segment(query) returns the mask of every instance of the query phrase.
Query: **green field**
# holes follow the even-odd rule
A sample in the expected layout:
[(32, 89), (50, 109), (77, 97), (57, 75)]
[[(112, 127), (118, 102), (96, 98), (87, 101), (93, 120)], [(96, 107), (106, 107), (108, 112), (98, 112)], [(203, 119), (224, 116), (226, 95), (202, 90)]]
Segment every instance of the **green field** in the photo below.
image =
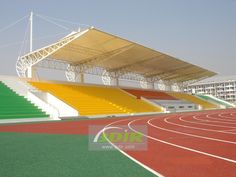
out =
[(19, 133), (0, 133), (0, 176), (3, 177), (93, 177), (144, 177), (155, 176), (117, 151), (88, 151), (88, 136), (84, 135), (69, 135), (41, 134)]

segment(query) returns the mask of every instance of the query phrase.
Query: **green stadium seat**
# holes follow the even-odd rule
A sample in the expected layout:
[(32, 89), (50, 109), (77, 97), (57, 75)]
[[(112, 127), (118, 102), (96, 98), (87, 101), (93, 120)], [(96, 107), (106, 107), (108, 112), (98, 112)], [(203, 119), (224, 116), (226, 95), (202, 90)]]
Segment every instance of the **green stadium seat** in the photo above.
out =
[(38, 118), (49, 117), (49, 115), (48, 115), (33, 104), (25, 98), (24, 97), (19, 95), (12, 90), (8, 87), (2, 82), (0, 80), (0, 119), (8, 119), (27, 118)]

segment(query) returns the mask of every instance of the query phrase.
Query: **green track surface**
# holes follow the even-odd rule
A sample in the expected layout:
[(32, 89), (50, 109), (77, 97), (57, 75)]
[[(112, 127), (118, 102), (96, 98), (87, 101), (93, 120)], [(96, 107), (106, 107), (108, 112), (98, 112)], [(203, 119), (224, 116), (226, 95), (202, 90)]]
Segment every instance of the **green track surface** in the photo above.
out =
[(88, 136), (84, 135), (64, 135), (42, 134), (16, 133), (0, 133), (0, 176), (3, 177), (114, 177), (149, 177), (154, 175), (117, 151), (88, 151)]

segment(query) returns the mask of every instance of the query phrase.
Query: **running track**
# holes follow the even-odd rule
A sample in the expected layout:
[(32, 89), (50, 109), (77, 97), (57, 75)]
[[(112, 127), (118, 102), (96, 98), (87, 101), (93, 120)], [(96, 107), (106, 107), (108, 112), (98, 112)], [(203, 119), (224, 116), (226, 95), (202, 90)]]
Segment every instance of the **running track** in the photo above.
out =
[(149, 139), (148, 150), (142, 152), (134, 151), (122, 152), (127, 156), (135, 159), (151, 169), (164, 176), (188, 177), (192, 176), (200, 177), (215, 176), (213, 177), (236, 176), (236, 109), (232, 110), (210, 111), (194, 113), (170, 114), (159, 116), (151, 116), (144, 118), (137, 118), (133, 119), (119, 120), (108, 125), (107, 127), (111, 126), (128, 125), (128, 128), (133, 131), (141, 133), (135, 129), (135, 125), (146, 125), (148, 128), (148, 134), (143, 133), (144, 137), (145, 136)]
[(126, 118), (93, 120), (86, 121), (64, 122), (45, 123), (35, 124), (14, 125), (0, 126), (0, 131), (43, 133), (84, 134), (88, 133), (87, 129), (89, 125), (103, 125), (107, 127), (126, 125), (130, 129), (136, 133), (135, 125), (146, 125), (148, 128), (148, 133), (139, 132), (148, 138), (148, 151), (130, 151), (124, 152), (120, 150), (122, 153), (154, 173), (165, 176), (176, 177), (230, 177), (236, 176), (236, 109), (227, 109), (229, 110), (224, 110), (171, 114), (167, 114), (151, 116)]

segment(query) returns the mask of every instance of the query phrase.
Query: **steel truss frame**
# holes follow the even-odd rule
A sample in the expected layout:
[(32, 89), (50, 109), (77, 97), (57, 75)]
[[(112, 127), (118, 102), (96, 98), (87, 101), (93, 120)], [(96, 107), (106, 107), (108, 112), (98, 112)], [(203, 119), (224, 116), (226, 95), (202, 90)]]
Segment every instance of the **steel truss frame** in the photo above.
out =
[(18, 57), (16, 64), (16, 70), (19, 77), (27, 77), (26, 71), (30, 68), (54, 53), (69, 43), (76, 39), (80, 36), (87, 32), (90, 29), (85, 29), (87, 30), (82, 31), (64, 38), (59, 41), (55, 43), (40, 49), (34, 51), (30, 53), (20, 57)]
[(65, 75), (68, 81), (75, 82), (81, 82), (79, 75), (84, 74), (96, 75), (101, 76), (104, 84), (107, 85), (112, 85), (112, 80), (118, 79), (127, 80), (137, 81), (139, 82), (141, 87), (144, 88), (154, 89), (154, 83), (160, 84), (159, 90), (169, 90), (178, 91), (183, 90), (184, 86), (190, 83), (196, 82), (197, 80), (181, 83), (173, 81), (162, 80), (158, 76), (152, 77), (146, 77), (142, 75), (136, 73), (132, 73), (124, 70), (123, 69), (114, 71), (108, 71), (110, 70), (105, 68), (99, 67), (95, 67), (94, 65), (90, 64), (84, 64), (74, 65), (61, 60), (56, 60), (48, 58), (45, 58), (36, 64), (35, 67), (45, 68), (50, 69), (61, 70), (65, 72)]

